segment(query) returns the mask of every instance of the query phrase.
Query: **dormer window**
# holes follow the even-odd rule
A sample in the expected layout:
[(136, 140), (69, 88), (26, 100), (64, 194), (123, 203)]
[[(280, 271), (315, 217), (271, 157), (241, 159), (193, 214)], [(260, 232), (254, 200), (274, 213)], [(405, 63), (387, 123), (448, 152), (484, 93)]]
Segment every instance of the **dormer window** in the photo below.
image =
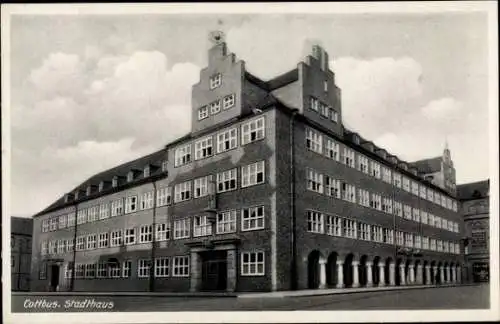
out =
[(67, 203), (73, 198), (73, 195), (68, 193), (64, 195), (64, 202)]
[(104, 181), (101, 181), (99, 184), (98, 190), (99, 192), (103, 191), (104, 187)]
[(209, 83), (210, 81), (210, 89), (212, 90), (220, 86), (222, 82), (222, 76), (219, 72), (218, 74), (216, 74), (211, 77), (210, 78)]
[(166, 172), (167, 170), (168, 165), (168, 161), (166, 160), (162, 162), (162, 172)]
[(360, 140), (358, 136), (357, 135), (353, 135), (353, 141), (354, 143), (359, 145)]
[(118, 186), (118, 177), (116, 176), (114, 176), (112, 180), (112, 187), (114, 188)]
[(150, 176), (150, 166), (146, 166), (144, 169), (143, 173), (144, 177), (145, 178)]
[(129, 171), (127, 175), (127, 182), (132, 182), (134, 179), (134, 173), (133, 171)]
[(401, 168), (404, 170), (408, 170), (408, 166), (404, 163), (402, 165), (401, 163)]
[(87, 185), (86, 191), (86, 195), (89, 196), (91, 195), (92, 191), (92, 187), (90, 184), (88, 187)]

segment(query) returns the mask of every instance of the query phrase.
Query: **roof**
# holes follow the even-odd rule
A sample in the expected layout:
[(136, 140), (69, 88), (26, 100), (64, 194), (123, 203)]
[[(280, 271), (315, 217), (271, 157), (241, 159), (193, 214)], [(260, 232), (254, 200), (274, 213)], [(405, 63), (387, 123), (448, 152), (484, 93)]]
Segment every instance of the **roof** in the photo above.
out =
[(11, 233), (14, 234), (32, 235), (33, 227), (33, 220), (32, 218), (20, 217), (11, 217)]
[(457, 195), (460, 200), (464, 200), (484, 198), (489, 196), (489, 178), (488, 180), (484, 180), (471, 183), (457, 185)]
[(298, 69), (296, 68), (294, 69), (267, 81), (264, 81), (248, 72), (245, 72), (245, 79), (261, 88), (262, 89), (267, 91), (271, 91), (282, 87), (288, 84), (298, 80), (299, 75), (298, 74)]
[(441, 161), (442, 161), (441, 157), (433, 157), (435, 158), (424, 159), (409, 163), (411, 167), (416, 167), (419, 173), (423, 174), (427, 174), (437, 172), (441, 170)]
[[(161, 167), (161, 163), (166, 159), (166, 149), (162, 149), (153, 153), (122, 164), (94, 175), (86, 180), (69, 192), (75, 192), (79, 190), (85, 191), (88, 185), (97, 185), (102, 181), (111, 181), (116, 176), (126, 177), (128, 172), (135, 169), (141, 170), (148, 165), (154, 165)], [(63, 196), (43, 210), (35, 215), (36, 216), (70, 205), (72, 203), (66, 203), (64, 196)], [(158, 170), (151, 170), (151, 176), (155, 175), (162, 172), (161, 168), (156, 169)], [(134, 181), (134, 183), (144, 179), (142, 172)], [(97, 196), (110, 193), (107, 189), (97, 195), (93, 194), (92, 196)]]

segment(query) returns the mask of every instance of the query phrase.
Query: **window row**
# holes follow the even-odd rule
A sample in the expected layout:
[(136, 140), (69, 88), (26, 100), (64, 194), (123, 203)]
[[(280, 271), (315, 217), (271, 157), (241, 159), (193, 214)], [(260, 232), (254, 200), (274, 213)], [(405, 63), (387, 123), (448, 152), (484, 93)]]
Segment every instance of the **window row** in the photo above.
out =
[(311, 191), (339, 199), (342, 199), (353, 203), (357, 203), (362, 206), (382, 211), (389, 214), (393, 214), (400, 217), (457, 233), (459, 233), (459, 223), (451, 221), (434, 215), (394, 200), (361, 188), (357, 188), (353, 185), (342, 180), (338, 180), (328, 175), (320, 173), (312, 169), (308, 168), (306, 171), (306, 188)]
[(259, 118), (251, 120), (242, 124), (241, 127), (235, 127), (221, 131), (214, 135), (207, 136), (195, 141), (194, 143), (184, 144), (176, 148), (174, 152), (175, 167), (177, 167), (192, 162), (193, 158), (193, 146), (194, 148), (194, 159), (197, 160), (213, 156), (214, 152), (221, 153), (236, 148), (238, 144), (238, 132), (241, 132), (240, 139), (242, 146), (264, 138), (265, 136), (265, 121), (264, 117), (259, 117)]
[[(460, 254), (460, 245), (457, 243), (434, 239), (427, 237), (399, 231), (394, 232), (393, 229), (384, 228), (380, 226), (367, 224), (362, 222), (334, 215), (331, 215), (315, 211), (307, 211), (307, 231), (313, 233), (325, 234), (333, 236), (343, 237), (376, 242), (390, 244), (396, 243), (397, 246), (421, 249), (456, 254)], [(396, 240), (394, 243), (394, 235), (396, 235)]]
[(393, 185), (421, 198), (432, 202), (444, 208), (458, 212), (458, 206), (457, 201), (425, 186), (415, 181), (413, 181), (399, 173), (370, 159), (362, 154), (356, 152), (348, 147), (344, 147), (341, 155), (340, 144), (331, 138), (311, 128), (306, 128), (306, 147), (310, 150), (353, 168), (355, 168), (359, 171)]
[(229, 109), (235, 106), (235, 94), (232, 94), (225, 96), (221, 99), (218, 99), (205, 106), (199, 108), (198, 111), (198, 120), (202, 120), (207, 118), (210, 116), (208, 115), (213, 115), (218, 114), (221, 110), (221, 106), (223, 110), (225, 110)]
[(310, 97), (310, 109), (311, 109), (319, 113), (321, 116), (326, 118), (336, 123), (340, 122), (339, 121), (339, 118), (338, 113), (335, 109), (320, 101), (316, 98), (314, 97)]

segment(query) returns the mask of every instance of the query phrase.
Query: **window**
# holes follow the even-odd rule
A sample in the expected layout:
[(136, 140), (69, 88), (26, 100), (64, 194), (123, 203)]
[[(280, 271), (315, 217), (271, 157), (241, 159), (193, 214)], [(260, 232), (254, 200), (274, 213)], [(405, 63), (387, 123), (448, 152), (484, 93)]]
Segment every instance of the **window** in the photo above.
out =
[(436, 239), (430, 239), (430, 250), (435, 251), (436, 249)]
[(137, 272), (137, 276), (140, 278), (148, 278), (150, 274), (150, 267), (151, 261), (148, 259), (139, 259), (138, 262)]
[(337, 123), (338, 121), (338, 114), (336, 110), (332, 109), (331, 108), (330, 115), (332, 121)]
[(176, 185), (175, 186), (175, 203), (180, 202), (188, 200), (191, 198), (191, 181), (185, 181), (187, 182), (180, 183)]
[(99, 207), (99, 218), (100, 220), (105, 219), (109, 217), (109, 204), (105, 203), (107, 204), (101, 204)]
[(441, 225), (441, 218), (439, 216), (435, 216), (434, 221), (435, 227), (439, 228), (443, 227)]
[(425, 186), (421, 185), (419, 186), (420, 190), (420, 197), (425, 199), (427, 197), (426, 193), (427, 191)]
[(171, 204), (171, 187), (166, 187), (157, 190), (157, 205), (158, 207), (167, 205)]
[(436, 192), (435, 194), (434, 192), (434, 203), (436, 204), (440, 204), (441, 198), (440, 194)]
[(342, 182), (341, 185), (341, 193), (342, 199), (355, 203), (356, 202), (356, 198), (355, 196), (356, 194), (354, 185), (348, 184), (344, 182)]
[(340, 181), (336, 180), (331, 177), (327, 175), (325, 175), (325, 194), (332, 197), (339, 198), (340, 198)]
[(383, 242), (389, 244), (393, 244), (394, 242), (394, 231), (391, 229), (384, 228), (383, 231)]
[(125, 229), (124, 242), (125, 245), (128, 245), (135, 244), (136, 240), (136, 233), (135, 228), (127, 228), (129, 229)]
[(322, 135), (319, 133), (311, 129), (306, 129), (306, 147), (311, 150), (317, 153), (322, 154)]
[(310, 109), (311, 109), (318, 112), (319, 110), (319, 103), (318, 99), (314, 98), (315, 97), (310, 97), (310, 107), (309, 105)]
[(49, 241), (48, 245), (49, 253), (49, 254), (53, 255), (56, 254), (57, 250), (57, 241), (53, 240), (55, 241)]
[(336, 160), (334, 161), (339, 161), (339, 153), (340, 149), (339, 148), (339, 144), (337, 143), (333, 140), (329, 138), (327, 138), (326, 141), (326, 148), (325, 155), (331, 159)]
[(194, 180), (194, 198), (197, 198), (207, 196), (209, 193), (209, 185), (212, 181), (212, 177), (211, 175), (203, 177), (199, 178), (198, 178)]
[(99, 262), (97, 265), (97, 278), (106, 278), (107, 276), (107, 265), (103, 262)]
[(191, 227), (190, 218), (186, 218), (182, 219), (176, 220), (174, 222), (174, 239), (190, 238), (190, 228)]
[(118, 177), (116, 176), (115, 175), (112, 179), (112, 187), (114, 188), (118, 186)]
[(94, 249), (96, 248), (97, 240), (97, 235), (95, 234), (90, 234), (87, 236), (86, 243), (86, 248), (87, 250)]
[(66, 246), (67, 252), (72, 252), (74, 248), (74, 238), (73, 238), (66, 240)]
[(121, 215), (123, 212), (123, 201), (122, 199), (118, 199), (111, 202), (111, 216), (113, 217)]
[(358, 203), (363, 206), (368, 207), (370, 207), (371, 206), (370, 201), (370, 195), (368, 191), (360, 188), (358, 190)]
[(378, 194), (372, 193), (370, 203), (370, 207), (371, 207), (378, 210), (382, 210), (381, 203), (381, 196)]
[(236, 189), (237, 177), (237, 168), (222, 172), (217, 174), (217, 186), (218, 192), (224, 192)]
[(154, 272), (155, 277), (168, 277), (170, 273), (170, 259), (167, 257), (161, 257), (155, 259), (155, 274)]
[(101, 248), (107, 248), (109, 244), (109, 235), (106, 231), (106, 233), (99, 233), (98, 240), (98, 247)]
[(417, 197), (419, 194), (419, 186), (417, 182), (412, 181), (411, 183), (412, 189), (412, 194), (416, 195)]
[(164, 160), (163, 162), (162, 160), (161, 167), (162, 172), (166, 172), (168, 169), (168, 161)]
[(401, 188), (401, 174), (394, 172), (393, 173), (393, 185), (399, 188)]
[(370, 161), (371, 169), (371, 175), (376, 178), (379, 179), (381, 178), (381, 167), (379, 163), (372, 161)]
[(75, 266), (75, 278), (83, 278), (85, 274), (85, 264), (83, 264), (77, 263)]
[(455, 212), (457, 212), (458, 207), (457, 205), (457, 201), (453, 201), (452, 204), (452, 210)]
[(413, 235), (410, 233), (406, 233), (404, 234), (405, 240), (405, 246), (408, 247), (413, 247)]
[(337, 236), (341, 236), (342, 234), (342, 220), (340, 217), (329, 215), (327, 215), (326, 220), (326, 233), (329, 235)]
[(66, 244), (65, 246), (66, 241), (64, 240), (58, 240), (57, 245), (57, 253), (60, 254), (64, 254), (66, 251)]
[(447, 204), (447, 208), (450, 210), (452, 210), (452, 200), (449, 198), (446, 199)]
[(47, 255), (48, 253), (48, 245), (47, 241), (42, 241), (41, 244), (41, 253), (42, 257), (43, 255)]
[(66, 228), (67, 224), (67, 215), (60, 215), (58, 221), (59, 219), (59, 229), (61, 229)]
[(191, 144), (187, 144), (176, 149), (175, 152), (175, 167), (177, 167), (188, 163), (191, 162)]
[(403, 209), (402, 204), (403, 203), (399, 202), (394, 201), (394, 212), (396, 216), (402, 217), (403, 215)]
[(43, 262), (40, 264), (39, 273), (39, 279), (42, 280), (46, 280), (47, 278), (47, 263)]
[(343, 225), (342, 227), (344, 231), (343, 236), (350, 238), (357, 238), (357, 229), (356, 222), (353, 220), (347, 219), (343, 219)]
[(194, 217), (194, 221), (193, 236), (197, 237), (211, 235), (212, 233), (212, 226), (208, 219), (209, 218), (205, 215), (201, 216), (196, 216)]
[(359, 235), (358, 238), (362, 240), (368, 240), (368, 242), (371, 238), (370, 227), (370, 225), (361, 223), (358, 223), (358, 231)]
[(400, 231), (396, 231), (396, 244), (399, 246), (403, 246), (404, 244), (404, 233)]
[(432, 202), (434, 201), (434, 195), (432, 190), (428, 188), (427, 191), (427, 199)]
[(387, 183), (391, 184), (391, 170), (389, 168), (383, 167), (382, 168), (382, 180)]
[(264, 206), (254, 207), (246, 208), (242, 209), (242, 231), (255, 230), (264, 228)]
[(242, 252), (241, 257), (241, 276), (248, 276), (265, 275), (265, 257), (264, 252), (260, 251), (255, 252)]
[(404, 207), (404, 211), (403, 209), (404, 214), (404, 218), (408, 219), (412, 219), (412, 210), (411, 206), (405, 204)]
[(213, 153), (212, 137), (210, 136), (199, 140), (195, 142), (195, 159), (197, 160), (205, 158), (211, 156)]
[(438, 252), (442, 252), (443, 250), (443, 242), (440, 240), (436, 240), (436, 248)]
[(152, 238), (153, 234), (152, 225), (142, 225), (140, 226), (139, 235), (139, 243), (147, 243), (152, 242)]
[(428, 214), (428, 224), (431, 226), (435, 226), (435, 218), (433, 214), (429, 213)]
[(189, 257), (187, 256), (177, 256), (173, 258), (173, 276), (176, 277), (185, 277), (189, 276)]
[(374, 225), (372, 225), (372, 240), (376, 242), (380, 242), (382, 243), (384, 242), (383, 229), (382, 227)]
[(321, 116), (328, 118), (329, 118), (330, 108), (326, 105), (322, 103), (319, 104), (320, 108), (320, 112)]
[(429, 248), (429, 237), (422, 237), (422, 249), (428, 250)]
[(219, 73), (216, 74), (210, 77), (209, 81), (210, 89), (212, 90), (220, 86), (222, 82), (222, 75)]
[(408, 178), (404, 177), (402, 178), (403, 182), (403, 189), (408, 192), (410, 192), (410, 180)]
[(142, 194), (141, 197), (140, 206), (141, 204), (141, 210), (143, 210), (153, 208), (154, 195), (154, 191), (150, 191), (152, 192), (147, 192)]
[(236, 232), (236, 210), (230, 210), (232, 211), (228, 211), (222, 212), (217, 215), (216, 226), (216, 230), (217, 234), (230, 233)]
[(125, 213), (131, 213), (137, 211), (137, 196), (129, 196), (131, 197), (127, 197), (125, 201)]
[(219, 100), (217, 100), (209, 104), (210, 107), (210, 110), (211, 114), (216, 114), (220, 112), (221, 110), (221, 101)]
[(143, 172), (143, 177), (146, 178), (150, 176), (151, 174), (151, 168), (148, 164), (148, 166), (144, 167)]
[(49, 227), (50, 231), (54, 231), (57, 230), (58, 222), (58, 217), (51, 217), (49, 223)]
[(89, 222), (89, 223), (97, 220), (98, 216), (99, 208), (99, 206), (88, 207), (87, 222)]
[(242, 187), (246, 187), (259, 184), (264, 183), (265, 170), (265, 166), (264, 161), (261, 161), (242, 167)]
[(48, 232), (49, 230), (49, 223), (48, 219), (44, 219), (42, 222), (42, 232)]
[(202, 120), (208, 117), (209, 115), (208, 107), (206, 106), (204, 106), (198, 109), (198, 120)]
[(161, 224), (156, 224), (156, 235), (155, 240), (158, 241), (164, 241), (170, 239), (170, 224), (168, 223), (159, 223)]
[(111, 232), (111, 239), (110, 246), (112, 247), (121, 246), (123, 243), (122, 230), (116, 230)]
[(85, 264), (85, 278), (94, 278), (95, 276), (96, 268), (96, 264), (92, 263), (93, 264)]
[(368, 169), (368, 158), (360, 154), (358, 154), (358, 170), (366, 174), (368, 174), (369, 170)]
[(76, 226), (75, 225), (75, 214), (73, 213), (71, 213), (67, 215), (67, 226), (70, 227)]
[(311, 169), (307, 169), (307, 189), (318, 193), (323, 193), (323, 175)]
[(393, 207), (392, 200), (389, 198), (383, 198), (382, 205), (382, 210), (387, 213), (392, 214)]
[(76, 251), (81, 251), (85, 249), (85, 237), (83, 236), (79, 236), (77, 237), (76, 246)]
[(352, 168), (354, 168), (355, 167), (354, 163), (355, 155), (354, 151), (346, 147), (344, 148), (343, 163), (346, 165)]
[(65, 264), (64, 271), (64, 278), (68, 279), (72, 278), (73, 272), (74, 263), (73, 262), (69, 262)]
[(423, 224), (427, 224), (428, 222), (428, 214), (427, 212), (422, 210), (420, 213), (420, 217), (421, 221)]
[(119, 263), (111, 263), (109, 266), (109, 277), (112, 278), (120, 278), (121, 272), (121, 271)]
[(131, 269), (131, 261), (129, 260), (124, 260), (122, 266), (122, 277), (130, 277)]
[(413, 220), (417, 222), (420, 222), (420, 210), (417, 208), (413, 208)]
[(324, 221), (323, 214), (316, 212), (312, 211), (308, 211), (307, 214), (308, 229), (307, 230), (308, 232), (319, 233), (324, 233)]
[(458, 223), (454, 223), (454, 232), (459, 233), (459, 228)]
[(232, 95), (225, 96), (223, 99), (223, 108), (224, 110), (229, 109), (235, 105), (235, 94), (230, 94)]
[(235, 148), (237, 147), (237, 128), (232, 128), (234, 129), (227, 130), (217, 134), (217, 153), (221, 153)]
[(252, 142), (265, 138), (265, 123), (264, 116), (260, 118), (256, 119), (243, 124), (242, 127), (242, 136), (241, 145), (245, 145)]

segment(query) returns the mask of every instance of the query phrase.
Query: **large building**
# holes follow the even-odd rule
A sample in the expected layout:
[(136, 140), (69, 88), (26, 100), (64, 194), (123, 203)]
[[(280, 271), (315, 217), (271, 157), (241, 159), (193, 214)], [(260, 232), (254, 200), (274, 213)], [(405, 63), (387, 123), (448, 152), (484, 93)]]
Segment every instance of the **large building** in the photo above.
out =
[(33, 221), (31, 218), (15, 217), (11, 217), (11, 291), (30, 291), (31, 261)]
[(328, 53), (319, 46), (313, 46), (312, 53), (289, 72), (265, 82), (247, 71), (243, 62), (230, 52), (220, 34), (216, 34), (208, 55), (208, 66), (200, 71), (200, 81), (192, 87), (192, 119), (191, 132), (152, 154), (93, 176), (34, 217), (34, 237), (32, 271), (34, 290), (143, 291), (268, 291), (312, 288), (451, 283), (460, 282), (464, 259), (461, 240), (464, 227), (455, 196), (424, 178), (415, 167), (344, 127), (342, 123), (341, 92), (328, 65)]
[(469, 241), (469, 243), (465, 250), (465, 257), (468, 268), (467, 275), (467, 280), (476, 282), (485, 281), (489, 281), (489, 180), (485, 180), (472, 183), (462, 184), (457, 186), (457, 193), (461, 203), (461, 210), (465, 224), (465, 234)]

